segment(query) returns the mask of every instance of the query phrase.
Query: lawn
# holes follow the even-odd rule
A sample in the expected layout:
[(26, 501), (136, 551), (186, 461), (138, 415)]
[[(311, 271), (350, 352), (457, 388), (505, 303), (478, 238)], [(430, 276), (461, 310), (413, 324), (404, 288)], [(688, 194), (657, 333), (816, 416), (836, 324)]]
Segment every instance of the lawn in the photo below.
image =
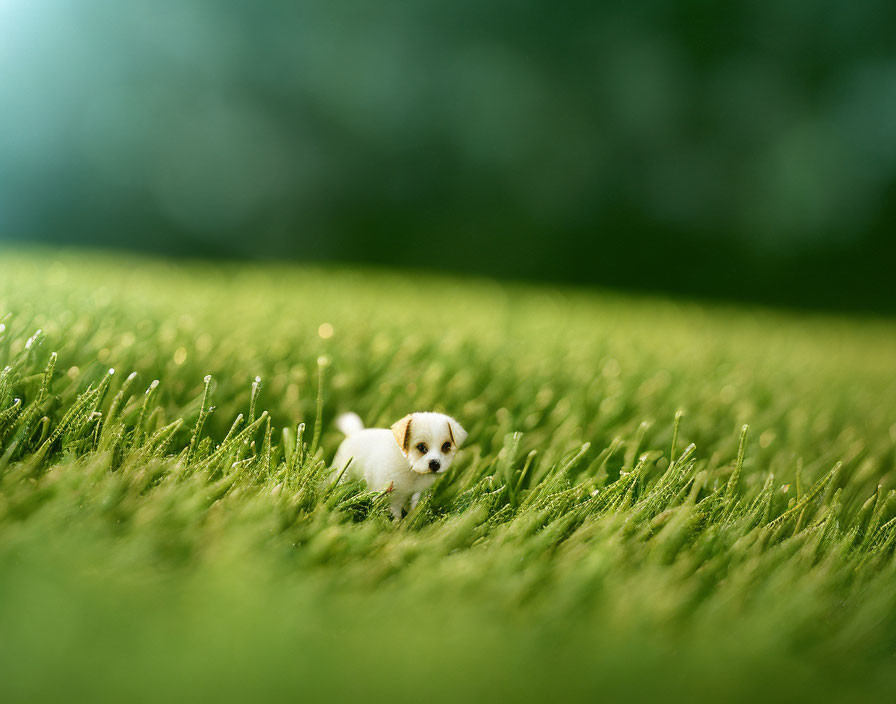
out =
[[(802, 314), (417, 275), (262, 264), (177, 263), (90, 253), (0, 252), (0, 412), (0, 697), (4, 701), (337, 700), (378, 701), (699, 701), (888, 700), (896, 689), (896, 323), (890, 320)], [(412, 410), (446, 411), (466, 426), (470, 438), (451, 470), (405, 520), (393, 522), (382, 498), (358, 484), (331, 484), (327, 467), (340, 440), (332, 419), (353, 409), (370, 425), (386, 426)]]

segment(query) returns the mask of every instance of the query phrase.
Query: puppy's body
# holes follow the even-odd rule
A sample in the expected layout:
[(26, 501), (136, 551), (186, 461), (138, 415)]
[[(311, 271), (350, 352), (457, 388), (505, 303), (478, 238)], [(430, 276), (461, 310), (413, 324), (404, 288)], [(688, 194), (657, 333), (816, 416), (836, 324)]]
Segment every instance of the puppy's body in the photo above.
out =
[(341, 445), (334, 460), (334, 468), (338, 473), (352, 460), (343, 477), (351, 479), (363, 479), (371, 491), (385, 491), (392, 487), (390, 494), (390, 505), (396, 517), (401, 517), (401, 509), (405, 507), (413, 496), (431, 487), (437, 476), (434, 472), (425, 475), (412, 471), (389, 429), (363, 429), (347, 437)]
[(421, 493), (431, 487), (438, 475), (445, 472), (456, 454), (458, 445), (466, 438), (466, 431), (452, 418), (438, 413), (414, 413), (400, 420), (389, 429), (364, 429), (360, 419), (354, 414), (346, 414), (337, 418), (337, 425), (347, 437), (339, 447), (333, 462), (333, 471), (338, 473), (345, 469), (344, 478), (363, 479), (372, 491), (390, 491), (390, 510), (396, 518), (400, 518), (403, 508), (415, 506)]

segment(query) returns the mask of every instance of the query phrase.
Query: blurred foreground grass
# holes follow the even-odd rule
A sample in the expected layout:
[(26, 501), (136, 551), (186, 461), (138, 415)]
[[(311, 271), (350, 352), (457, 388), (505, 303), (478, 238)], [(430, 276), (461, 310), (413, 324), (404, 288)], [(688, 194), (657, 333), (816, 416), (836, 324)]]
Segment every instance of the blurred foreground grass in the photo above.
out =
[[(0, 410), (0, 696), (5, 700), (307, 699), (352, 697), (369, 701), (598, 699), (699, 700), (885, 699), (896, 688), (896, 507), (893, 497), (896, 433), (896, 325), (884, 321), (813, 317), (463, 281), (266, 266), (182, 264), (91, 255), (0, 252)], [(337, 411), (356, 410), (368, 424), (386, 425), (411, 410), (449, 411), (471, 432), (462, 456), (426, 502), (400, 524), (390, 521), (380, 498), (355, 485), (329, 487), (325, 467), (340, 438), (330, 422)], [(320, 372), (324, 390), (321, 423), (316, 423)]]

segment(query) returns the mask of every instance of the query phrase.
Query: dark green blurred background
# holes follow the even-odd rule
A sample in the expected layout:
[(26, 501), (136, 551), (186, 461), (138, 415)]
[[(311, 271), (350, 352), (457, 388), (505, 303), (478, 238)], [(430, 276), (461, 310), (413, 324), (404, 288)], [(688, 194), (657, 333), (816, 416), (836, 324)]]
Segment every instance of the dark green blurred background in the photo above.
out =
[(0, 240), (123, 247), (176, 255), (363, 262), (432, 271), (448, 270), (810, 306), (896, 311), (896, 4), (891, 0), (804, 0), (607, 2), (538, 2), (522, 0), (326, 0), (247, 2), (228, 0), (0, 0)]

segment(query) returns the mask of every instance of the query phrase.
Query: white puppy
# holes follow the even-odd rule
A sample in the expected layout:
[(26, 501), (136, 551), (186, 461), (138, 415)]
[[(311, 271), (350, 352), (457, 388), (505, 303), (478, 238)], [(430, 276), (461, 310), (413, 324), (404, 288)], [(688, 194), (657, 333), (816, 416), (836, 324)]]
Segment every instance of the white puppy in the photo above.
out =
[(343, 478), (363, 479), (372, 491), (390, 491), (390, 509), (395, 518), (401, 518), (402, 510), (410, 503), (410, 508), (416, 506), (421, 493), (432, 485), (438, 475), (445, 472), (456, 455), (457, 449), (467, 437), (467, 433), (456, 420), (443, 414), (427, 412), (418, 412), (406, 416), (392, 425), (391, 429), (365, 429), (360, 418), (354, 413), (343, 414), (336, 419), (337, 426), (346, 436), (334, 457), (333, 468), (336, 475), (346, 469)]

